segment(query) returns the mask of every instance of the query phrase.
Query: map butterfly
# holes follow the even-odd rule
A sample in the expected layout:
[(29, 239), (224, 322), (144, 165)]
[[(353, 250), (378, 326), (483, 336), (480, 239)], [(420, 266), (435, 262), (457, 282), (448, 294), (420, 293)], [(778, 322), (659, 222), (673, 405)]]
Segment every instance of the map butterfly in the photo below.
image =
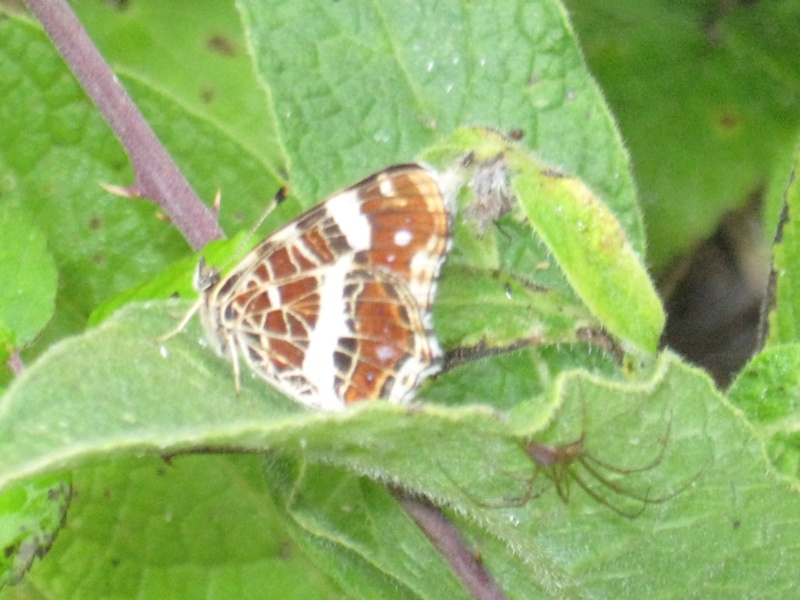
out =
[(334, 195), (265, 238), (224, 278), (201, 261), (194, 281), (201, 297), (174, 332), (181, 331), (195, 312), (199, 311), (206, 339), (219, 355), (231, 359), (238, 392), (241, 361), (279, 390), (310, 408), (334, 411), (361, 401), (382, 399), (397, 403), (409, 402), (423, 380), (441, 368), (442, 352), (432, 328), (431, 308), (438, 274), (449, 246), (453, 210), (449, 196), (443, 193), (438, 173), (419, 164), (400, 164), (384, 169)]

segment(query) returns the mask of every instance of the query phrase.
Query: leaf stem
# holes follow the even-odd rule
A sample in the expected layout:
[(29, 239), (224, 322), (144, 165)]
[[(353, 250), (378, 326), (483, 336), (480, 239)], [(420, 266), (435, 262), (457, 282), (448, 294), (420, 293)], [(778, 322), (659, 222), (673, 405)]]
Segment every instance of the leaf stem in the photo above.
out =
[(507, 597), (499, 587), (481, 561), (480, 555), (468, 548), (462, 535), (453, 523), (444, 515), (440, 509), (423, 497), (412, 495), (397, 487), (389, 486), (390, 491), (398, 501), (403, 509), (414, 521), (449, 564), (455, 576), (459, 579), (475, 600), (506, 600)]
[(194, 250), (198, 250), (210, 241), (224, 237), (213, 212), (208, 209), (197, 196), (127, 93), (86, 32), (65, 0), (26, 0), (29, 9), (36, 16), (74, 74), (109, 124), (130, 158), (135, 174), (135, 183), (125, 190), (130, 197), (149, 197), (162, 208), (187, 239)]

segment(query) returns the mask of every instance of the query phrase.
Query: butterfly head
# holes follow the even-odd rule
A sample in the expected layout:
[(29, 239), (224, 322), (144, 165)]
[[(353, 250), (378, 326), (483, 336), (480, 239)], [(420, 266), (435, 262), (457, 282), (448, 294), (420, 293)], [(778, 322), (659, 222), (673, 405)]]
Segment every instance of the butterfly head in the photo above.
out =
[(202, 294), (204, 292), (208, 291), (219, 282), (220, 278), (219, 271), (207, 265), (203, 256), (201, 257), (193, 278), (193, 286), (195, 290)]

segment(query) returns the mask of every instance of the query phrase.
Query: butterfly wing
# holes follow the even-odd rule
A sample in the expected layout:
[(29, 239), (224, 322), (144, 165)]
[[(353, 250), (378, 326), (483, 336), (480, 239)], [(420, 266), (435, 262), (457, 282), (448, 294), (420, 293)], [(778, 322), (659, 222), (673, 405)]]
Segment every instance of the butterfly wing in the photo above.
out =
[(430, 311), (437, 276), (449, 244), (450, 215), (434, 172), (415, 164), (392, 166), (333, 196), (265, 239), (225, 278), (207, 291), (201, 313), (207, 334), (221, 354), (231, 356), (236, 370), (241, 356), (256, 373), (305, 405), (335, 411), (353, 402), (383, 398), (396, 402), (408, 401), (423, 378), (438, 369), (441, 352), (432, 330)]

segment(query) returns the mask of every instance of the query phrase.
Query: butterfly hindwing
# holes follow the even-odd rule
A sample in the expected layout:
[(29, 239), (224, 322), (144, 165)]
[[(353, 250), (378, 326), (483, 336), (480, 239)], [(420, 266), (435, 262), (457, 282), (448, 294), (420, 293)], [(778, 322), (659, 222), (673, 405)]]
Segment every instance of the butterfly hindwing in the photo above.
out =
[(441, 353), (432, 328), (430, 312), (437, 276), (449, 245), (451, 215), (440, 188), (436, 173), (418, 164), (404, 164), (387, 168), (334, 195), (269, 236), (255, 248), (227, 275), (205, 291), (200, 311), (207, 337), (220, 354), (231, 357), (237, 377), (241, 358), (257, 374), (304, 405), (320, 409), (337, 411), (354, 402), (381, 399), (397, 402), (409, 401), (422, 379), (438, 369)]

